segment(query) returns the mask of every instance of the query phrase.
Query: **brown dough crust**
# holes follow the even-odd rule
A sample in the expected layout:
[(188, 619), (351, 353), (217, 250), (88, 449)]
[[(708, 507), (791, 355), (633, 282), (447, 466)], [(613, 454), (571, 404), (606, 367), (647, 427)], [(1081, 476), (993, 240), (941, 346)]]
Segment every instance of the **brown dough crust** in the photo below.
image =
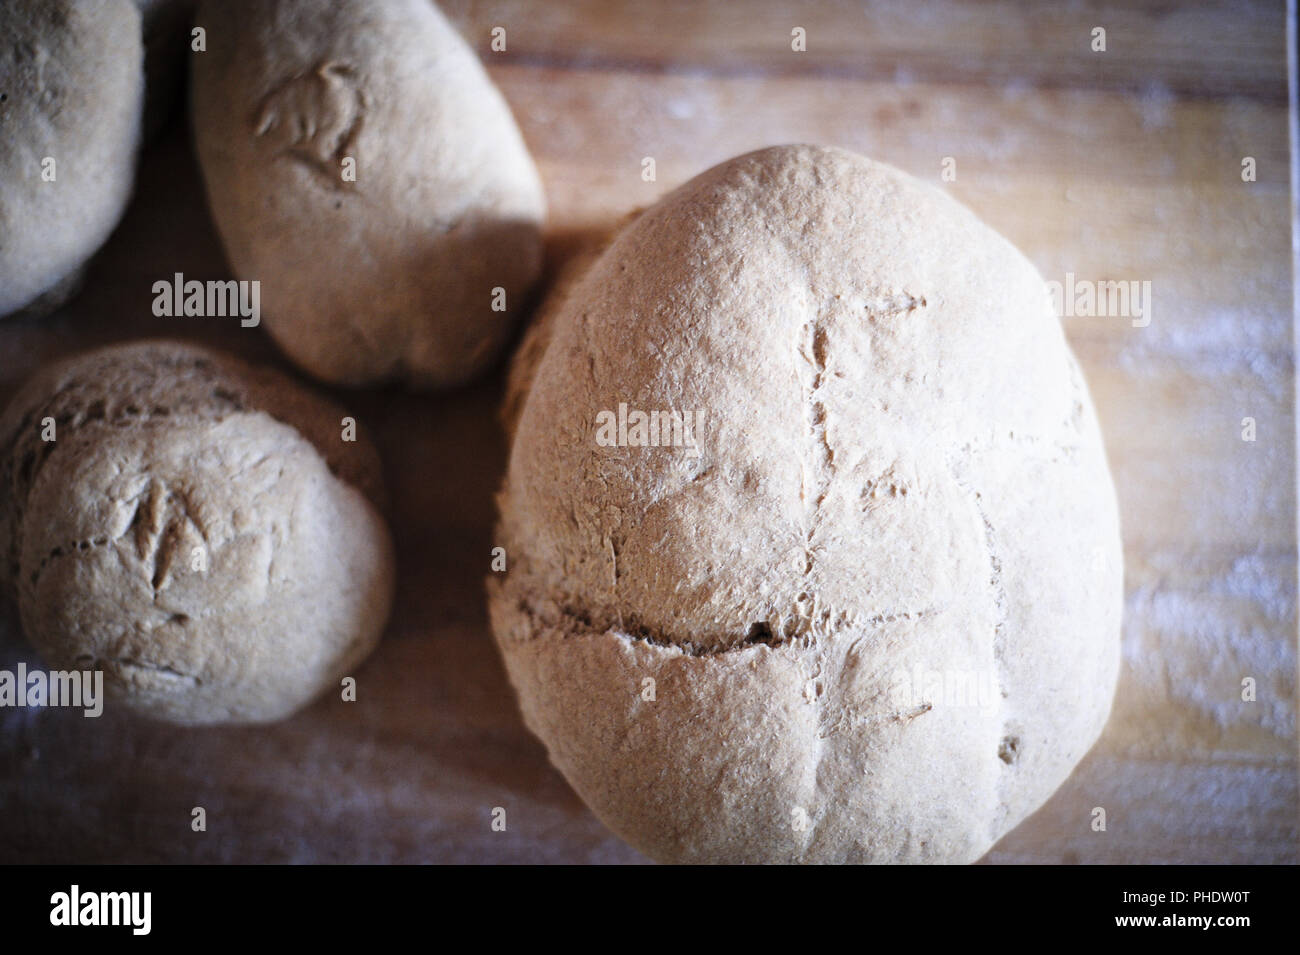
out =
[[(363, 435), (355, 443), (341, 441), (343, 411), (278, 374), (208, 349), (174, 342), (147, 341), (95, 350), (43, 369), (26, 384), (0, 417), (0, 541), (4, 542), (6, 588), (17, 601), (26, 636), (53, 669), (103, 669), (110, 696), (147, 715), (180, 723), (262, 722), (281, 718), (304, 705), (358, 665), (376, 645), (391, 607), (394, 576), (392, 544), (379, 507), (382, 497), (378, 457)], [(46, 419), (54, 420), (55, 441), (41, 440)]]
[[(0, 202), (0, 316), (29, 310), (33, 313), (51, 312), (79, 290), (81, 270), (117, 226), (131, 194), (140, 135), (144, 88), (140, 14), (130, 0), (6, 0), (0, 6)], [(45, 159), (54, 159), (54, 181), (42, 180)]]
[[(1035, 269), (1015, 248), (946, 195), (885, 166), (839, 149), (788, 145), (737, 157), (693, 179), (626, 227), (555, 308), (542, 348), (516, 386), (525, 392), (499, 507), (509, 573), (489, 580), (493, 627), (526, 721), (575, 789), (614, 831), (657, 860), (703, 862), (971, 862), (1049, 797), (1098, 736), (1110, 710), (1118, 669), (1123, 566), (1115, 496), (1090, 398)], [(596, 415), (623, 402), (636, 409), (703, 413), (698, 455), (679, 447), (600, 447), (594, 439)]]
[[(322, 380), (354, 386), (396, 380), (418, 388), (446, 387), (466, 381), (491, 363), (507, 340), (541, 270), (544, 199), (540, 181), (507, 105), (473, 52), (429, 0), (218, 0), (201, 4), (196, 22), (207, 30), (208, 52), (193, 56), (193, 111), (196, 142), (212, 211), (233, 269), (241, 279), (260, 280), (265, 327), (294, 362)], [(505, 289), (505, 311), (493, 311), (493, 289)], [(343, 161), (355, 160), (356, 182), (343, 180)]]

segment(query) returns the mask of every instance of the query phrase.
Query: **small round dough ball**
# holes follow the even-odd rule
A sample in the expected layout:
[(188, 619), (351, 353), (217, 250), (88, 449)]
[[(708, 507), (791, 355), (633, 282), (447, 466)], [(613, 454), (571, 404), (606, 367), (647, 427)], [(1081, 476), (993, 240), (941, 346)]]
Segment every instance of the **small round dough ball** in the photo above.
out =
[(1059, 787), (1101, 732), (1117, 684), (1123, 561), (1115, 496), (1091, 400), (1038, 274), (1018, 251), (951, 198), (888, 167), (839, 149), (787, 145), (734, 158), (690, 181), (626, 226), (551, 308), (523, 354), (510, 421), (517, 418), (496, 539), (510, 557), (508, 573), (488, 580), (492, 625), (526, 722), (579, 795), (612, 830), (655, 859), (676, 862), (971, 862)]
[(80, 272), (118, 223), (131, 193), (140, 134), (143, 93), (143, 59), (140, 16), (132, 0), (6, 0), (0, 4), (0, 317), (20, 310), (49, 311), (78, 289)]
[(393, 595), (394, 563), (391, 541), (381, 511), (379, 461), (367, 441), (342, 441), (342, 411), (278, 374), (201, 347), (151, 340), (93, 351), (45, 369), (28, 382), (0, 418), (0, 479), (6, 492), (0, 512), (7, 589), (16, 599), (28, 640), (53, 669), (103, 669), (108, 696), (148, 716), (183, 724), (272, 722), (293, 712), (352, 672), (375, 647), (387, 619)]
[(503, 347), (542, 267), (542, 184), (507, 105), (471, 50), (430, 0), (212, 0), (201, 5), (195, 22), (207, 30), (207, 53), (193, 57), (193, 117), (197, 147), (211, 208), (231, 264), (240, 278), (260, 281), (265, 327), (292, 360), (320, 379), (349, 386), (395, 381), (420, 389), (456, 386), (485, 368)]

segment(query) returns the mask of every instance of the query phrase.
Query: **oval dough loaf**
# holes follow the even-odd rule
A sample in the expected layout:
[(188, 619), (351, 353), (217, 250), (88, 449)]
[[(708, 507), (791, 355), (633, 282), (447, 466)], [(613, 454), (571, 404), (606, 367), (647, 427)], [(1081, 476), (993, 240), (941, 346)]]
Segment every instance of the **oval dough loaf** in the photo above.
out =
[[(57, 669), (103, 669), (109, 695), (152, 717), (188, 724), (271, 721), (297, 710), (358, 665), (374, 648), (387, 619), (393, 591), (393, 548), (383, 519), (378, 459), (369, 443), (341, 441), (343, 412), (276, 373), (203, 348), (178, 343), (151, 341), (103, 348), (44, 369), (25, 385), (0, 418), (0, 534), (5, 562), (3, 580), (18, 604), (25, 635), (49, 665)], [(52, 420), (55, 441), (43, 441)]]
[[(429, 0), (222, 0), (201, 5), (197, 22), (207, 30), (208, 52), (193, 57), (194, 130), (211, 207), (232, 266), (242, 279), (261, 280), (265, 325), (292, 360), (323, 380), (354, 386), (396, 379), (416, 387), (443, 387), (463, 382), (485, 367), (504, 344), (541, 268), (542, 186), (509, 109), (471, 50)], [(346, 160), (355, 161), (355, 183), (344, 179)]]
[(0, 6), (0, 317), (26, 308), (38, 313), (54, 309), (76, 291), (85, 262), (100, 248), (118, 222), (130, 197), (139, 142), (144, 90), (140, 15), (131, 0), (6, 0)]
[[(1097, 738), (1108, 715), (1117, 677), (1123, 563), (1114, 493), (1091, 400), (1039, 277), (1023, 255), (952, 199), (889, 168), (842, 150), (791, 145), (745, 155), (707, 171), (628, 224), (554, 306), (523, 352), (525, 388), (499, 508), (509, 573), (489, 581), (492, 624), (525, 719), (576, 791), (611, 829), (656, 860), (682, 862), (970, 862), (1054, 792)], [(654, 430), (636, 412), (694, 426)]]

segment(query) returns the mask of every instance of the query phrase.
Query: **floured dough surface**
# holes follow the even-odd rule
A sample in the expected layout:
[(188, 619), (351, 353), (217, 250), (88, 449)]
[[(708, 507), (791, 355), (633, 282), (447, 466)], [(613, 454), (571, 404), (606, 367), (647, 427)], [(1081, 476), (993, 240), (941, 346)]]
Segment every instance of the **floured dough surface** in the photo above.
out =
[[(501, 506), (500, 539), (512, 561), (506, 578), (490, 582), (493, 625), (526, 720), (579, 794), (612, 829), (653, 857), (669, 861), (972, 861), (1054, 792), (1098, 735), (1110, 709), (1118, 664), (1123, 565), (1113, 489), (1089, 396), (1035, 270), (1014, 248), (950, 198), (887, 167), (840, 150), (791, 145), (742, 156), (702, 174), (630, 223), (551, 309), (519, 415)], [(696, 416), (696, 448), (598, 445), (597, 416), (620, 407)]]
[(80, 271), (118, 223), (131, 193), (140, 135), (144, 88), (140, 14), (131, 0), (6, 0), (0, 7), (0, 317), (24, 309), (45, 312), (57, 307), (80, 287)]
[[(51, 668), (104, 670), (109, 693), (140, 712), (181, 723), (256, 722), (280, 718), (303, 705), (362, 661), (379, 639), (393, 598), (392, 546), (381, 512), (379, 462), (369, 443), (340, 441), (342, 411), (273, 372), (203, 348), (168, 342), (143, 342), (100, 349), (45, 369), (28, 382), (0, 419), (0, 476), (6, 493), (0, 513), (6, 587), (17, 599), (25, 634)], [(52, 421), (55, 441), (42, 440)]]
[(507, 105), (469, 46), (429, 0), (211, 0), (199, 6), (196, 23), (207, 30), (208, 51), (193, 58), (193, 113), (196, 143), (212, 212), (232, 266), (241, 279), (261, 281), (265, 327), (294, 362), (322, 380), (349, 385), (398, 382), (419, 388), (445, 387), (467, 381), (496, 358), (524, 309), (542, 264), (541, 224), (545, 205), (541, 182)]

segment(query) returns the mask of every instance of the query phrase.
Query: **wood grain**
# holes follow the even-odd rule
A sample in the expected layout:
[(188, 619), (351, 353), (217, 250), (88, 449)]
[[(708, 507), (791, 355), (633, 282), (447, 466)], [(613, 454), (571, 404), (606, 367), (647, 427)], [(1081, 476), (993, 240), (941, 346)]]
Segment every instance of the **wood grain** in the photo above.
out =
[[(1094, 393), (1120, 497), (1127, 564), (1123, 675), (1104, 737), (1055, 797), (989, 853), (988, 862), (1297, 862), (1295, 391), (1284, 19), (1280, 3), (1018, 5), (1009, 3), (581, 2), (462, 2), (445, 4), (511, 102), (548, 187), (552, 271), (591, 235), (718, 161), (774, 142), (819, 141), (856, 149), (947, 188), (1018, 245), (1048, 278), (1150, 280), (1154, 318), (1143, 329), (1122, 318), (1069, 318), (1065, 326)], [(382, 646), (358, 674), (359, 702), (323, 700), (286, 723), (263, 729), (178, 730), (110, 712), (95, 722), (65, 712), (0, 710), (0, 861), (642, 862), (580, 804), (522, 726), (487, 629), (482, 591), (505, 447), (495, 416), (500, 374), (451, 395), (417, 397), (388, 391), (335, 393), (376, 436), (392, 485), (401, 571), (397, 609)], [(0, 399), (43, 360), (106, 341), (159, 334), (203, 339), (253, 357), (279, 361), (264, 334), (219, 321), (153, 319), (150, 283), (175, 271), (203, 279), (226, 273), (181, 124), (144, 156), (135, 203), (92, 269), (85, 293), (54, 317), (0, 323)], [(0, 628), (0, 668), (33, 660), (7, 607)], [(1107, 54), (1088, 50), (1091, 26), (1107, 26)], [(207, 808), (209, 832), (190, 832), (190, 808)], [(490, 28), (507, 27), (508, 51), (490, 51)], [(790, 51), (791, 27), (807, 29), (808, 53)], [(1256, 158), (1258, 181), (1241, 181), (1242, 157)], [(956, 159), (957, 181), (940, 183), (942, 158)], [(1258, 702), (1241, 702), (1242, 678), (1256, 679)], [(490, 831), (490, 813), (506, 807), (508, 831)], [(1096, 806), (1108, 810), (1105, 833), (1088, 826)], [(656, 158), (657, 181), (641, 181), (643, 157)], [(1240, 439), (1245, 416), (1257, 419), (1258, 440)]]
[[(573, 0), (547, 5), (544, 12), (532, 1), (480, 2), (466, 0), (442, 5), (483, 57), (527, 64), (638, 73), (686, 72), (709, 76), (808, 76), (894, 83), (915, 81), (947, 85), (1082, 88), (1168, 93), (1180, 97), (1245, 97), (1278, 105), (1286, 104), (1285, 4), (1275, 2), (1218, 2), (1183, 4), (1155, 0), (1117, 5), (1090, 0), (1081, 3), (1028, 5), (1010, 0), (943, 0), (921, 4), (810, 0), (747, 0), (739, 2)], [(494, 26), (506, 29), (507, 50), (493, 52), (490, 36)], [(798, 26), (806, 31), (806, 51), (793, 53), (790, 32)], [(1106, 53), (1092, 51), (1092, 30), (1106, 29)]]

